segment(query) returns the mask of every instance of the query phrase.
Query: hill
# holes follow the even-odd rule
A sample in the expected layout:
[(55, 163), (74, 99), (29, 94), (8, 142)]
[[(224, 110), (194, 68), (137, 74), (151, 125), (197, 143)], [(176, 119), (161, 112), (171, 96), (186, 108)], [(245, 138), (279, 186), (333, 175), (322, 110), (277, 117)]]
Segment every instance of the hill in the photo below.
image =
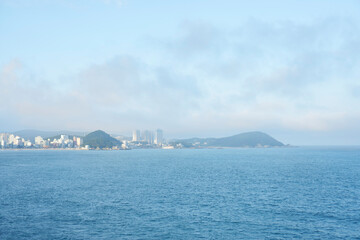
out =
[(227, 147), (242, 147), (246, 146), (250, 147), (265, 146), (275, 147), (274, 146), (280, 147), (278, 146), (283, 146), (285, 145), (267, 134), (260, 132), (246, 132), (248, 133), (244, 133), (228, 137), (216, 139), (214, 143), (212, 143), (216, 146)]
[(195, 138), (179, 140), (175, 140), (174, 143), (175, 144), (181, 143), (184, 147), (280, 147), (284, 146), (284, 144), (265, 133), (261, 132), (247, 132), (228, 137), (218, 138)]
[(85, 136), (83, 140), (84, 145), (88, 145), (92, 148), (112, 148), (113, 146), (117, 146), (121, 145), (121, 142), (112, 137), (108, 134), (103, 131), (99, 130), (92, 132)]

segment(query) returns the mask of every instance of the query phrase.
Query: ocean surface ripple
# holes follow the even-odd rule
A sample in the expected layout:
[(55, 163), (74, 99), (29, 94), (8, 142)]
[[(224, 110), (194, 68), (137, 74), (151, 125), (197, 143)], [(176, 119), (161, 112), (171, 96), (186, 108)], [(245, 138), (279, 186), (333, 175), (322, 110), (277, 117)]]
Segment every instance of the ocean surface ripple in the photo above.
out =
[(0, 151), (0, 239), (360, 239), (360, 147), (301, 147), (297, 148), (252, 149), (204, 149), (107, 151), (57, 151), (53, 150), (31, 151)]

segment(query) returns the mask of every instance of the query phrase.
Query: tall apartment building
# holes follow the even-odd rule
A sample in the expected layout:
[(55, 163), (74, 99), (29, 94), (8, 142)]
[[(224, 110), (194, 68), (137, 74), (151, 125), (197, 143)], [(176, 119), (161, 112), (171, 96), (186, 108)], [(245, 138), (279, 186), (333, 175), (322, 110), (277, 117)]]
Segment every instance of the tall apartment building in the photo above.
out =
[(38, 145), (43, 145), (44, 144), (44, 140), (41, 136), (37, 136), (36, 138), (35, 136), (35, 144)]
[(140, 135), (140, 130), (134, 130), (133, 132), (133, 136), (132, 141), (140, 141), (141, 140)]
[(154, 142), (156, 145), (162, 145), (163, 143), (163, 131), (161, 129), (157, 129), (155, 133), (155, 137)]
[(146, 130), (144, 132), (143, 130), (142, 136), (142, 140), (150, 144), (153, 144), (154, 142), (154, 135), (152, 131)]
[(82, 144), (83, 146), (83, 139), (79, 137), (77, 137), (76, 140), (76, 144), (79, 148)]

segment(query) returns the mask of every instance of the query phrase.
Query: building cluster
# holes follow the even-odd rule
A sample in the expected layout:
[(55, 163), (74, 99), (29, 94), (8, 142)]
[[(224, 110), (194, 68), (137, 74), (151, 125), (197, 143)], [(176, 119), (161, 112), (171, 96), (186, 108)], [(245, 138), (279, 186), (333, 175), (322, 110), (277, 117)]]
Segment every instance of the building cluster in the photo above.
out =
[(28, 148), (33, 146), (33, 144), (32, 142), (21, 137), (13, 134), (7, 133), (0, 133), (0, 148), (24, 148), (24, 147)]
[(141, 131), (139, 130), (134, 130), (133, 133), (132, 139), (133, 140), (128, 143), (132, 148), (137, 147), (142, 148), (146, 147), (147, 148), (166, 148), (167, 145), (164, 139), (163, 134), (163, 130), (159, 129), (155, 130), (156, 131), (146, 130)]
[(83, 138), (74, 136), (70, 137), (67, 135), (60, 135), (59, 139), (54, 138), (51, 140), (50, 138), (46, 139), (40, 136), (35, 137), (34, 141), (28, 140), (10, 133), (0, 133), (0, 148), (56, 148), (78, 148), (82, 147), (83, 143)]
[(68, 135), (60, 135), (60, 138), (56, 139), (55, 137), (52, 141), (49, 139), (44, 139), (40, 136), (35, 137), (35, 146), (42, 148), (80, 148), (83, 144), (83, 138), (74, 136), (71, 138), (70, 139)]
[[(60, 148), (61, 149), (84, 149), (86, 150), (91, 148), (91, 146), (85, 145), (84, 147), (83, 138), (81, 137), (65, 135), (59, 135), (58, 137), (46, 138), (38, 136), (30, 140), (19, 136), (9, 133), (0, 133), (0, 149), (21, 149), (25, 148), (44, 149)], [(166, 142), (163, 136), (163, 130), (158, 129), (154, 131), (148, 130), (139, 131), (141, 130), (134, 130), (132, 137), (114, 137), (121, 142), (119, 142), (119, 146), (113, 146), (112, 149), (126, 149), (149, 148), (161, 148), (165, 149), (174, 148), (172, 145)]]
[(134, 130), (133, 133), (132, 141), (135, 142), (141, 142), (152, 145), (152, 144), (161, 146), (163, 143), (163, 131), (160, 129), (158, 129), (154, 132), (149, 130), (145, 130), (140, 133), (140, 130)]

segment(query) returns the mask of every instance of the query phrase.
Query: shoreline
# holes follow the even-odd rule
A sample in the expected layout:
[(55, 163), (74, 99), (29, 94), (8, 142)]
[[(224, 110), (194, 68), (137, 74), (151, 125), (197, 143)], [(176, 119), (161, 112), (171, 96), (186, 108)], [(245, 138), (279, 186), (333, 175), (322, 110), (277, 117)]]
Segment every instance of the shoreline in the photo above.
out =
[(21, 148), (17, 149), (11, 148), (8, 148), (4, 149), (0, 149), (0, 151), (38, 151), (49, 150), (53, 150), (70, 151), (88, 151), (91, 149), (71, 148), (43, 148), (39, 149), (33, 148)]
[(296, 148), (300, 146), (275, 146), (273, 147), (209, 147), (189, 148), (143, 148), (123, 149), (95, 149), (75, 148), (9, 148), (1, 149), (0, 147), (0, 152), (3, 151), (115, 151), (134, 150), (145, 150), (149, 149), (154, 150), (177, 150), (182, 149), (180, 150), (194, 149), (198, 150), (205, 149), (281, 149)]

